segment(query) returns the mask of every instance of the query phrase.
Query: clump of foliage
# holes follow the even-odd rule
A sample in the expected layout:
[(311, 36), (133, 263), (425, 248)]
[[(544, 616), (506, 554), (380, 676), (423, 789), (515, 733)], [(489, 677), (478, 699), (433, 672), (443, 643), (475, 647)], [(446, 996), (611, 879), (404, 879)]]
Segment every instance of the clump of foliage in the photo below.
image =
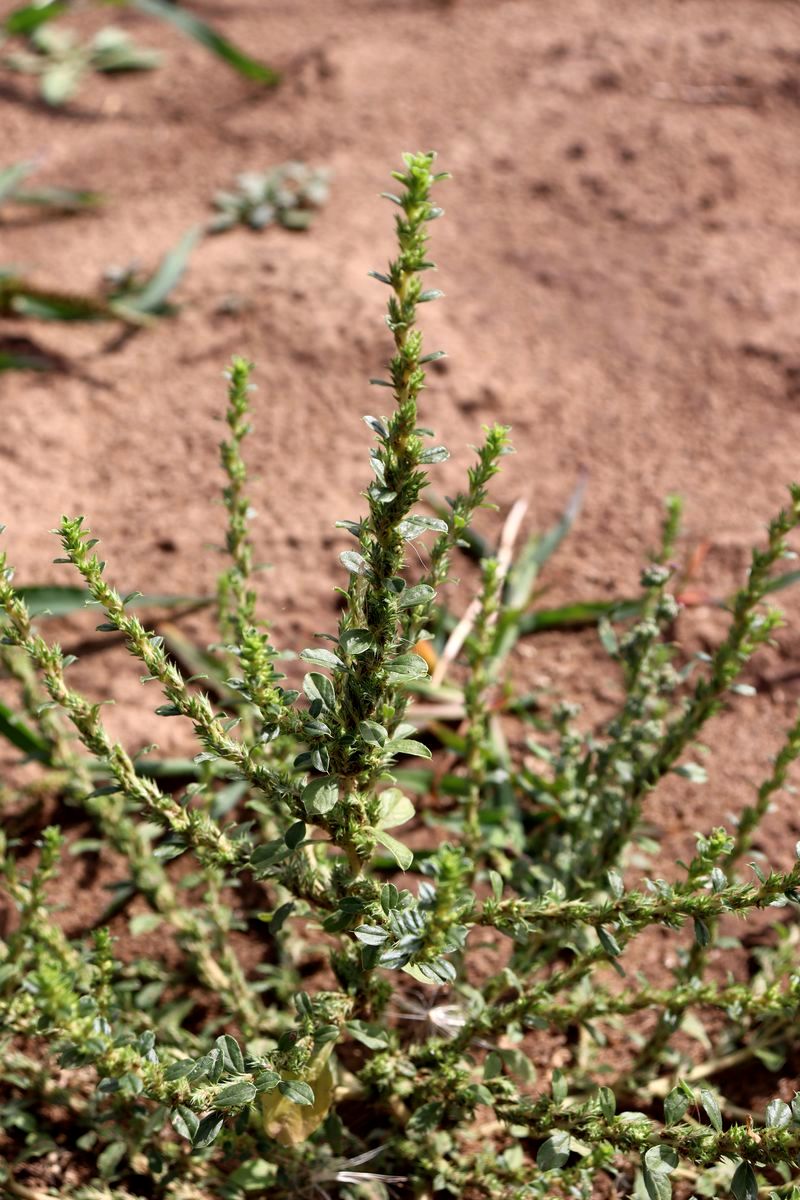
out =
[(327, 203), (329, 188), (329, 172), (323, 169), (314, 169), (303, 163), (291, 161), (264, 172), (246, 172), (236, 176), (237, 191), (218, 191), (213, 200), (220, 213), (208, 224), (209, 233), (225, 232), (240, 223), (259, 231), (272, 224), (278, 224), (288, 229), (299, 230), (307, 229), (313, 220), (315, 210)]
[[(98, 630), (121, 635), (159, 696), (157, 713), (190, 722), (199, 746), (177, 793), (160, 786), (146, 756), (135, 759), (105, 731), (102, 710), (69, 683), (70, 657), (38, 633), (4, 555), (0, 588), (6, 670), (17, 680), (47, 778), (94, 823), (97, 835), (72, 853), (111, 849), (126, 862), (110, 907), (138, 935), (159, 936), (171, 952), (118, 955), (104, 916), (89, 939), (67, 938), (52, 915), (66, 839), (56, 826), (43, 830), (34, 866), (18, 862), (27, 849), (10, 836), (3, 843), (4, 884), (18, 912), (0, 962), (6, 1180), (11, 1195), (30, 1196), (24, 1161), (66, 1148), (83, 1171), (78, 1200), (242, 1200), (248, 1197), (591, 1197), (599, 1180), (618, 1194), (667, 1200), (675, 1180), (698, 1196), (799, 1197), (800, 1100), (777, 1097), (755, 1114), (728, 1101), (717, 1083), (726, 1066), (760, 1063), (775, 1071), (796, 1047), (800, 981), (796, 960), (799, 863), (786, 872), (745, 864), (756, 830), (800, 750), (800, 722), (790, 729), (769, 773), (733, 826), (705, 831), (691, 860), (632, 884), (630, 859), (649, 795), (670, 772), (701, 778), (687, 753), (780, 621), (763, 603), (800, 515), (800, 487), (772, 523), (731, 606), (728, 634), (714, 654), (685, 665), (668, 638), (678, 608), (669, 588), (679, 506), (669, 504), (662, 549), (644, 571), (637, 615), (627, 624), (604, 622), (601, 636), (625, 686), (622, 706), (603, 730), (586, 733), (570, 702), (535, 708), (504, 685), (505, 664), (526, 612), (536, 556), (513, 559), (508, 540), (482, 561), (476, 600), (457, 627), (462, 683), (433, 687), (428, 666), (456, 655), (430, 639), (444, 623), (436, 592), (446, 580), (509, 444), (506, 427), (490, 426), (445, 517), (419, 510), (431, 469), (448, 455), (419, 420), (426, 365), (442, 352), (424, 352), (417, 310), (441, 294), (429, 286), (428, 225), (437, 217), (433, 154), (417, 154), (395, 175), (397, 256), (373, 276), (386, 287), (394, 351), (377, 395), (391, 399), (389, 415), (364, 418), (374, 436), (363, 514), (339, 523), (355, 543), (339, 556), (346, 575), (338, 628), (299, 654), (307, 671), (295, 689), (279, 671), (283, 656), (257, 612), (243, 443), (249, 430), (249, 364), (237, 358), (231, 368), (224, 462), (229, 564), (219, 583), (220, 646), (205, 658), (207, 679), (184, 676), (160, 635), (145, 627), (109, 581), (83, 517), (62, 519), (58, 560), (75, 568), (101, 618)], [(781, 916), (748, 984), (713, 969), (732, 951), (727, 917), (769, 908)], [(654, 978), (624, 973), (631, 949), (650, 930), (671, 934), (675, 964)], [(425, 702), (446, 695), (458, 727), (437, 724), (450, 756), (443, 769), (432, 763)], [(703, 1039), (702, 1061), (693, 1060), (679, 1031)], [(498, 714), (522, 724), (510, 743)], [(529, 1051), (538, 1044), (544, 1066), (538, 1079)]]
[(6, 54), (2, 60), (5, 66), (14, 71), (39, 76), (41, 97), (50, 105), (61, 106), (75, 95), (84, 76), (89, 72), (114, 73), (149, 70), (161, 64), (161, 55), (157, 52), (139, 47), (124, 30), (110, 25), (98, 32), (86, 43), (81, 43), (72, 30), (58, 25), (44, 24), (35, 28), (28, 39), (30, 48)]
[[(214, 28), (172, 0), (98, 0), (104, 7), (130, 8), (165, 21), (196, 41), (248, 80), (266, 86), (275, 86), (280, 80), (279, 73), (248, 55), (222, 35)], [(6, 35), (29, 38), (35, 50), (41, 33), (46, 34), (45, 26), (69, 10), (74, 0), (34, 0), (14, 8), (5, 18), (0, 28)], [(57, 98), (45, 97), (50, 103), (59, 104), (70, 98), (85, 67), (79, 68), (76, 60), (72, 73), (78, 69), (78, 76), (68, 87), (70, 71), (65, 68), (65, 82), (59, 86), (58, 80), (49, 86)], [(96, 70), (120, 70), (141, 69), (140, 65), (125, 65), (99, 66), (95, 63), (90, 63)], [(59, 27), (55, 36), (57, 46), (66, 40), (74, 44), (74, 37)], [(124, 57), (133, 51), (129, 43), (116, 50)], [(155, 67), (161, 60), (161, 55), (151, 56), (152, 61), (143, 65)], [(108, 31), (104, 31), (101, 36), (108, 42)], [(116, 40), (119, 41), (119, 31), (115, 31)], [(106, 45), (104, 50), (114, 49)]]

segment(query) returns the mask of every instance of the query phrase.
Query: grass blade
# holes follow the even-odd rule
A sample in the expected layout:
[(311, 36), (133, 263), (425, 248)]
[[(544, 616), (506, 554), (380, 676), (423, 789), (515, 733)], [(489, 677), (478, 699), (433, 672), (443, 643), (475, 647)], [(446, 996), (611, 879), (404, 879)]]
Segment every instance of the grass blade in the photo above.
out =
[(0, 372), (11, 370), (24, 370), (45, 371), (58, 369), (59, 365), (55, 360), (43, 354), (41, 355), (20, 353), (0, 348)]
[[(98, 193), (89, 190), (75, 189), (54, 186), (35, 189), (17, 189), (11, 197), (14, 202), (50, 208), (66, 213), (78, 212), (98, 207), (102, 202), (102, 196)], [(0, 182), (0, 201), (2, 201), (2, 182)]]
[(18, 36), (28, 36), (38, 28), (67, 10), (68, 4), (67, 0), (51, 0), (47, 4), (26, 4), (12, 11), (6, 18), (3, 24), (3, 28), (7, 34)]
[(0, 204), (12, 197), (16, 198), (18, 184), (29, 175), (33, 169), (33, 164), (28, 161), (22, 161), (0, 170)]
[(185, 234), (173, 249), (166, 254), (153, 274), (141, 288), (126, 294), (115, 296), (111, 302), (112, 309), (122, 315), (128, 313), (150, 315), (157, 315), (164, 312), (169, 295), (179, 283), (185, 271), (189, 257), (201, 234), (199, 227), (194, 227)]
[(563, 511), (553, 526), (542, 535), (536, 534), (529, 539), (509, 572), (506, 587), (505, 605), (508, 609), (521, 610), (527, 606), (540, 570), (553, 555), (571, 530), (580, 511), (586, 486), (587, 473), (581, 472), (577, 483)]
[(132, 6), (138, 10), (166, 21), (205, 47), (247, 79), (268, 86), (275, 86), (280, 80), (280, 73), (250, 57), (207, 24), (191, 13), (165, 0), (130, 0)]
[[(87, 589), (76, 586), (38, 585), (19, 586), (17, 591), (26, 604), (31, 616), (47, 616), (60, 617), (85, 608), (90, 595)], [(214, 601), (212, 597), (172, 595), (143, 595), (131, 600), (128, 607), (146, 607), (168, 609), (187, 607), (205, 607)]]
[(46, 742), (23, 721), (21, 717), (5, 704), (0, 701), (0, 735), (25, 754), (27, 758), (46, 764), (51, 760)]
[(550, 609), (545, 609), (526, 614), (520, 618), (519, 631), (521, 635), (537, 633), (553, 630), (577, 629), (596, 625), (604, 618), (615, 620), (625, 620), (639, 615), (642, 610), (643, 601), (639, 600), (621, 599), (623, 600), (577, 602)]
[(35, 288), (21, 280), (8, 276), (0, 276), (0, 315), (35, 318), (56, 321), (77, 321), (107, 319), (113, 315), (103, 302), (89, 297)]
[(773, 593), (794, 585), (800, 581), (800, 570), (794, 570), (778, 576), (769, 582), (765, 590), (769, 593)]

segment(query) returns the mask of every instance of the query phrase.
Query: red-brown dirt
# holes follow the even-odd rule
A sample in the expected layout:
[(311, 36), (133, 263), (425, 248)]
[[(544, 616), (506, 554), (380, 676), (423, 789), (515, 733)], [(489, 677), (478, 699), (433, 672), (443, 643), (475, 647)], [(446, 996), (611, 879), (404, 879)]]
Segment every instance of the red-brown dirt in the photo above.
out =
[[(193, 9), (285, 74), (278, 90), (256, 91), (178, 33), (135, 14), (115, 15), (142, 43), (164, 49), (169, 67), (141, 76), (90, 79), (67, 109), (49, 112), (23, 77), (0, 76), (1, 165), (38, 155), (41, 181), (93, 188), (107, 198), (97, 215), (48, 221), (2, 212), (0, 262), (24, 266), (40, 284), (92, 290), (109, 264), (154, 263), (188, 227), (208, 219), (210, 196), (239, 173), (295, 158), (333, 170), (331, 198), (307, 234), (237, 231), (200, 243), (180, 290), (181, 314), (118, 344), (115, 328), (8, 322), (3, 332), (30, 336), (68, 361), (63, 375), (0, 374), (0, 517), (9, 527), (3, 539), (20, 581), (72, 581), (48, 532), (62, 513), (86, 512), (119, 589), (200, 594), (213, 590), (223, 532), (217, 459), (226, 360), (240, 352), (258, 364), (251, 461), (257, 554), (272, 565), (260, 588), (277, 643), (299, 650), (333, 621), (338, 552), (349, 544), (333, 520), (358, 515), (371, 435), (359, 417), (381, 409), (384, 394), (366, 384), (389, 355), (381, 286), (366, 277), (392, 253), (391, 208), (377, 198), (402, 150), (435, 147), (454, 178), (439, 191), (447, 215), (431, 229), (444, 300), (423, 310), (428, 349), (445, 348), (450, 358), (430, 375), (423, 416), (449, 446), (453, 458), (433, 475), (440, 494), (458, 489), (482, 423), (507, 422), (516, 447), (493, 491), (503, 510), (518, 496), (528, 499), (531, 529), (551, 524), (585, 466), (589, 482), (580, 521), (545, 576), (552, 602), (629, 595), (659, 530), (662, 497), (676, 491), (686, 499), (685, 555), (709, 543), (696, 585), (721, 598), (744, 576), (750, 548), (800, 472), (800, 155), (800, 11), (790, 0), (570, 0), (407, 0), (198, 0)], [(692, 835), (745, 804), (791, 718), (800, 686), (800, 598), (790, 591), (780, 595), (791, 624), (750, 676), (760, 693), (717, 720), (707, 788), (670, 780), (648, 815), (664, 840), (664, 874), (691, 845)], [(157, 721), (135, 665), (114, 648), (83, 659), (71, 678), (95, 697), (114, 696), (108, 724), (134, 748), (156, 738), (167, 752), (187, 746), (181, 723)], [(599, 714), (617, 691), (591, 632), (530, 640), (520, 667), (529, 685), (562, 688)], [(793, 800), (785, 796), (764, 825), (758, 847), (785, 866), (800, 827)], [(692, 649), (715, 644), (723, 630), (712, 607), (682, 614), (677, 631)], [(93, 626), (75, 617), (58, 629), (65, 642), (84, 636)], [(206, 636), (205, 619), (193, 618), (186, 631)], [(92, 29), (97, 14), (84, 13), (74, 22)]]

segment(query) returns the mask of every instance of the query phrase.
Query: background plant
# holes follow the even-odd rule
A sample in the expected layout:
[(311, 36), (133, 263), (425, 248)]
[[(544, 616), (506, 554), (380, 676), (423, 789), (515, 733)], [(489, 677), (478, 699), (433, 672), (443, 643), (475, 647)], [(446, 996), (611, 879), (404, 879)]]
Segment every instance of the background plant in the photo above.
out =
[[(162, 55), (136, 49), (125, 32), (109, 27), (85, 46), (79, 46), (73, 31), (51, 23), (74, 7), (73, 0), (44, 0), (22, 4), (11, 11), (1, 27), (7, 36), (27, 39), (31, 52), (14, 53), (5, 63), (12, 68), (42, 75), (42, 96), (51, 104), (60, 105), (73, 96), (84, 73), (90, 69), (105, 71), (148, 69), (160, 64)], [(171, 0), (97, 0), (105, 6), (126, 7), (167, 22), (202, 45), (248, 80), (266, 86), (275, 86), (280, 80), (279, 73), (248, 55), (207, 23)]]
[(10, 52), (3, 57), (3, 64), (12, 71), (39, 76), (41, 97), (49, 104), (56, 106), (63, 104), (74, 96), (87, 72), (112, 73), (149, 70), (161, 64), (161, 54), (139, 47), (124, 30), (111, 26), (101, 29), (89, 41), (82, 43), (73, 31), (58, 25), (42, 24), (32, 31), (29, 38), (29, 49)]
[[(632, 885), (630, 865), (648, 795), (673, 770), (697, 782), (705, 775), (688, 756), (704, 726), (737, 687), (749, 658), (774, 635), (780, 617), (765, 605), (800, 514), (800, 489), (794, 487), (731, 604), (728, 636), (711, 656), (685, 663), (669, 638), (678, 607), (669, 587), (680, 506), (668, 505), (661, 547), (642, 574), (642, 592), (627, 622), (605, 620), (600, 636), (626, 691), (620, 709), (601, 731), (583, 731), (575, 705), (517, 696), (505, 679), (545, 551), (539, 538), (513, 554), (519, 517), (509, 518), (495, 553), (482, 555), (475, 598), (459, 621), (440, 611), (437, 591), (451, 575), (455, 550), (476, 546), (470, 525), (510, 444), (504, 426), (487, 428), (463, 490), (435, 517), (420, 509), (430, 469), (448, 456), (419, 421), (426, 365), (443, 352), (423, 352), (417, 309), (441, 295), (428, 285), (427, 229), (442, 213), (433, 200), (434, 156), (421, 153), (395, 173), (397, 256), (373, 276), (388, 289), (387, 322), (395, 349), (375, 394), (392, 397), (390, 415), (365, 418), (374, 438), (362, 516), (339, 523), (355, 540), (340, 556), (346, 576), (338, 628), (298, 655), (308, 671), (294, 688), (279, 671), (284, 659), (256, 609), (244, 450), (249, 418), (249, 365), (238, 358), (231, 366), (224, 462), (228, 565), (219, 582), (220, 646), (187, 677), (162, 634), (147, 629), (109, 582), (83, 518), (62, 519), (60, 560), (75, 567), (100, 616), (99, 632), (121, 636), (159, 694), (158, 715), (189, 720), (200, 748), (175, 791), (108, 737), (100, 708), (69, 685), (70, 658), (40, 634), (3, 558), (4, 665), (17, 684), (43, 783), (84, 811), (127, 867), (111, 912), (143, 899), (148, 907), (128, 918), (134, 934), (168, 930), (180, 954), (175, 968), (146, 955), (120, 962), (103, 917), (90, 941), (66, 939), (50, 911), (65, 839), (54, 825), (43, 830), (34, 868), (17, 864), (25, 848), (10, 835), (4, 846), (4, 882), (17, 912), (0, 968), (9, 1140), (20, 1160), (54, 1146), (52, 1109), (67, 1113), (56, 1132), (90, 1163), (86, 1196), (231, 1197), (321, 1195), (589, 1196), (601, 1176), (624, 1194), (664, 1199), (676, 1180), (703, 1195), (797, 1197), (800, 1103), (777, 1095), (762, 1112), (744, 1112), (715, 1086), (726, 1065), (762, 1061), (774, 1071), (795, 1048), (798, 998), (795, 913), (800, 871), (743, 867), (755, 831), (800, 751), (800, 722), (791, 728), (768, 775), (732, 828), (705, 831), (690, 862)], [(747, 985), (708, 970), (733, 949), (725, 919), (769, 906), (782, 916)], [(615, 982), (635, 943), (655, 927), (673, 932), (678, 962), (666, 984), (636, 975)], [(560, 1067), (535, 1080), (529, 1038), (564, 1035)], [(703, 1061), (693, 1060), (675, 1034), (683, 1027), (704, 1037)], [(431, 759), (432, 729), (450, 754), (448, 769), (406, 762)], [(496, 969), (486, 970), (478, 943), (503, 945)], [(433, 723), (430, 709), (444, 701), (452, 715)], [(260, 948), (258, 966), (245, 967), (243, 949)], [(9, 1188), (21, 1195), (17, 1166), (8, 1166)]]
[(210, 233), (224, 232), (240, 223), (258, 231), (274, 223), (289, 229), (307, 229), (312, 222), (315, 209), (322, 207), (327, 201), (329, 192), (329, 173), (323, 169), (314, 169), (301, 162), (287, 162), (264, 172), (245, 172), (236, 177), (237, 190), (233, 192), (217, 191), (213, 201), (220, 213), (207, 225)]
[(120, 320), (129, 325), (142, 326), (151, 323), (156, 318), (173, 314), (177, 310), (169, 299), (182, 278), (199, 237), (199, 229), (191, 229), (186, 232), (174, 248), (167, 252), (152, 273), (144, 274), (135, 263), (127, 268), (112, 268), (105, 273), (105, 290), (96, 295), (75, 293), (43, 287), (30, 283), (11, 269), (0, 267), (0, 316), (57, 321)]

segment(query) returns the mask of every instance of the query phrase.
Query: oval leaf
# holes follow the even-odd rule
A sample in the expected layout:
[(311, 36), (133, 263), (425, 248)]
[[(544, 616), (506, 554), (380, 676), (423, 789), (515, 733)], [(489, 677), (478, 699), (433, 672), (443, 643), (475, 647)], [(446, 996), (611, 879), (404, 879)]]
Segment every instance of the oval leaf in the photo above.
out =
[(310, 782), (303, 791), (302, 799), (307, 812), (312, 815), (323, 815), (333, 809), (339, 799), (339, 789), (336, 780), (328, 775)]
[(278, 1089), (281, 1095), (293, 1103), (301, 1106), (314, 1104), (314, 1093), (311, 1087), (307, 1083), (292, 1080), (286, 1081), (282, 1080), (278, 1085)]
[(388, 788), (379, 796), (379, 813), (377, 828), (382, 830), (394, 828), (407, 822), (415, 815), (415, 809), (410, 799), (399, 788)]

